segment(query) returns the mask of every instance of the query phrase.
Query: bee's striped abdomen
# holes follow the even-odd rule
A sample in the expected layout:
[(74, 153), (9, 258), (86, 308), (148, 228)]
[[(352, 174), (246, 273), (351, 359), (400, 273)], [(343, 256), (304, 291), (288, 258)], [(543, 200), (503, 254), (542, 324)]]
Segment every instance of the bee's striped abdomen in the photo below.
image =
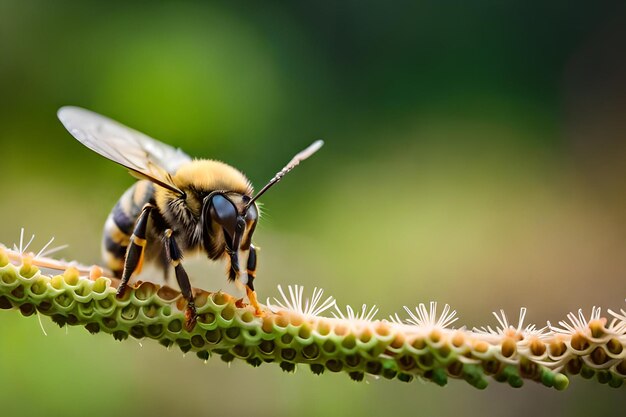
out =
[(126, 253), (135, 223), (144, 205), (152, 200), (154, 196), (154, 185), (149, 181), (143, 180), (137, 182), (126, 191), (119, 200), (107, 218), (105, 223), (103, 235), (102, 250), (103, 259), (107, 267), (113, 271), (119, 277), (123, 270)]

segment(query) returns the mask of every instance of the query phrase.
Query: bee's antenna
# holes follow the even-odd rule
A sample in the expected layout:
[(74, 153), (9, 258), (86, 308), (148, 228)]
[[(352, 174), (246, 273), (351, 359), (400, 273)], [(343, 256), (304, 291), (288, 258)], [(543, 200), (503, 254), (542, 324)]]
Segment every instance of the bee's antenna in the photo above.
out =
[(246, 205), (243, 210), (243, 213), (246, 213), (250, 206), (262, 195), (270, 188), (277, 183), (289, 172), (303, 161), (310, 157), (322, 147), (324, 143), (323, 140), (317, 140), (305, 149), (294, 156), (289, 163), (272, 178)]

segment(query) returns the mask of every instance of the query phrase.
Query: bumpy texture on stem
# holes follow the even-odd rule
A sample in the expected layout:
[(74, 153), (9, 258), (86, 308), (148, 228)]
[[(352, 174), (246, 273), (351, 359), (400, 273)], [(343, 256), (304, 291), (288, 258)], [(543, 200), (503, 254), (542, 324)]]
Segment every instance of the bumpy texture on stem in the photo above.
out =
[[(145, 282), (130, 290), (122, 301), (115, 298), (116, 280), (104, 277), (98, 267), (86, 268), (30, 254), (24, 254), (22, 249), (11, 250), (0, 246), (0, 309), (17, 309), (26, 316), (38, 313), (49, 316), (59, 325), (81, 325), (92, 333), (105, 332), (120, 340), (130, 337), (155, 339), (164, 346), (176, 345), (184, 352), (192, 351), (203, 360), (218, 354), (224, 362), (240, 359), (254, 366), (276, 362), (284, 371), (293, 371), (297, 364), (307, 364), (313, 373), (344, 372), (358, 382), (367, 374), (408, 382), (417, 377), (445, 385), (449, 378), (462, 379), (478, 388), (487, 387), (487, 376), (520, 388), (525, 378), (562, 391), (569, 383), (566, 374), (593, 378), (612, 387), (621, 387), (626, 377), (626, 312), (609, 312), (613, 317), (610, 321), (600, 316), (600, 309), (594, 309), (588, 321), (582, 313), (568, 315), (569, 322), (560, 321), (561, 328), (549, 325), (539, 330), (533, 325), (523, 327), (525, 308), (521, 312), (518, 326), (509, 325), (503, 312), (496, 316), (500, 326), (470, 330), (449, 328), (456, 318), (447, 305), (439, 316), (434, 302), (428, 308), (422, 304), (414, 310), (405, 308), (410, 317), (404, 321), (396, 314), (388, 320), (374, 320), (375, 308), (356, 313), (349, 306), (344, 313), (330, 296), (321, 304), (322, 292), (316, 289), (311, 299), (303, 299), (302, 287), (289, 287), (288, 297), (279, 286), (282, 298), (273, 305), (268, 304), (263, 317), (256, 317), (250, 307), (223, 292), (211, 293), (196, 289), (196, 304), (200, 318), (191, 333), (184, 329), (184, 301), (176, 290)], [(320, 316), (325, 310), (335, 307), (334, 318)]]

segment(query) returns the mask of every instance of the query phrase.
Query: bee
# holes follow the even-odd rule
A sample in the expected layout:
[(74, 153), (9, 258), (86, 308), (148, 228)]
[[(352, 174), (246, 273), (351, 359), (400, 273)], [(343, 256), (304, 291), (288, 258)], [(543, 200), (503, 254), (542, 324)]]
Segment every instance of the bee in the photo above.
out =
[(260, 215), (256, 200), (301, 162), (319, 150), (324, 141), (318, 140), (299, 153), (256, 194), (250, 182), (242, 172), (222, 162), (208, 159), (194, 159), (179, 149), (158, 141), (99, 114), (77, 107), (68, 106), (59, 108), (58, 117), (70, 134), (88, 148), (104, 157), (125, 167), (138, 180), (123, 194), (106, 219), (102, 242), (102, 252), (105, 265), (121, 280), (116, 293), (117, 298), (123, 298), (131, 277), (139, 273), (145, 261), (151, 261), (163, 269), (166, 279), (170, 268), (174, 269), (176, 279), (187, 305), (185, 314), (187, 329), (193, 329), (197, 316), (190, 280), (181, 262), (185, 254), (202, 252), (212, 260), (226, 259), (227, 265), (227, 280), (239, 282), (245, 286), (247, 296), (257, 315), (262, 314), (254, 287), (257, 264), (257, 250), (251, 241)]

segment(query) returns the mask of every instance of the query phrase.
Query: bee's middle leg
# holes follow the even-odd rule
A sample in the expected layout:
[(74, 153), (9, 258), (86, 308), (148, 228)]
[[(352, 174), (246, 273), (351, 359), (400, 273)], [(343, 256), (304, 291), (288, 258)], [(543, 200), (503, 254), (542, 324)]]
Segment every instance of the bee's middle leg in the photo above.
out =
[(174, 268), (177, 281), (183, 296), (187, 301), (186, 320), (186, 328), (189, 332), (193, 329), (197, 320), (197, 315), (194, 298), (190, 282), (187, 274), (181, 263), (182, 257), (182, 253), (175, 240), (172, 236), (172, 229), (167, 229), (164, 233), (164, 241), (166, 254), (170, 263)]
[(116, 294), (117, 298), (122, 298), (124, 295), (131, 277), (134, 273), (139, 273), (142, 268), (146, 244), (147, 243), (146, 236), (147, 223), (151, 212), (154, 206), (150, 204), (146, 204), (143, 208), (135, 224), (134, 230), (127, 249), (121, 281)]

